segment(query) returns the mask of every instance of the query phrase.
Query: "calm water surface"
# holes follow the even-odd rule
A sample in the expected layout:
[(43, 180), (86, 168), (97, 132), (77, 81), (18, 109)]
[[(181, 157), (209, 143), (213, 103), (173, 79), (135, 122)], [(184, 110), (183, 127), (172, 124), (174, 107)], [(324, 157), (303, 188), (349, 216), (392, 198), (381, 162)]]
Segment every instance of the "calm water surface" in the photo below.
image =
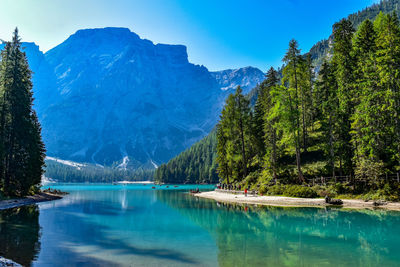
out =
[[(7, 257), (27, 266), (207, 266), (400, 266), (400, 213), (384, 211), (359, 211), (331, 209), (260, 207), (220, 204), (213, 201), (195, 198), (185, 193), (194, 186), (165, 187), (157, 186), (155, 191), (150, 185), (94, 185), (70, 184), (52, 186), (71, 193), (63, 199), (28, 207), (24, 207), (0, 212), (0, 255)], [(205, 186), (201, 190), (211, 190), (211, 186)]]

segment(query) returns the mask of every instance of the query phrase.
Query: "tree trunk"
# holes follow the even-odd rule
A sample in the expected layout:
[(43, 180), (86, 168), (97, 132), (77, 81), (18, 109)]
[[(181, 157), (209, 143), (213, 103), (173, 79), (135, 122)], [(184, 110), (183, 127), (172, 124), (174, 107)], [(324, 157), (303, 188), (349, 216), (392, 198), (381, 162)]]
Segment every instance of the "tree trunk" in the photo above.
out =
[(335, 155), (334, 155), (333, 138), (332, 123), (332, 119), (330, 114), (329, 119), (329, 131), (330, 139), (329, 137), (330, 153), (331, 161), (332, 173), (332, 177), (335, 178), (335, 170), (334, 159)]
[(276, 140), (276, 132), (274, 128), (272, 128), (272, 133), (273, 151), (272, 155), (273, 169), (273, 178), (275, 181), (275, 185), (277, 181), (277, 173), (276, 169), (277, 167), (277, 163)]

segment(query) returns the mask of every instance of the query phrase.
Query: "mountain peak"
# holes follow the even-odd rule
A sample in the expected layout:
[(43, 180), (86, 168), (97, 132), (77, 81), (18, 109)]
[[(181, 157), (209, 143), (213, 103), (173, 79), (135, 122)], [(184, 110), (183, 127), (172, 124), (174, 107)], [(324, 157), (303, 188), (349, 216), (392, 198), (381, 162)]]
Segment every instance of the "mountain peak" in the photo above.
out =
[(70, 36), (73, 36), (86, 37), (94, 35), (103, 35), (107, 36), (111, 35), (120, 36), (133, 36), (137, 38), (139, 38), (139, 36), (128, 28), (120, 27), (106, 27), (104, 28), (95, 28), (81, 29), (77, 31), (73, 34)]

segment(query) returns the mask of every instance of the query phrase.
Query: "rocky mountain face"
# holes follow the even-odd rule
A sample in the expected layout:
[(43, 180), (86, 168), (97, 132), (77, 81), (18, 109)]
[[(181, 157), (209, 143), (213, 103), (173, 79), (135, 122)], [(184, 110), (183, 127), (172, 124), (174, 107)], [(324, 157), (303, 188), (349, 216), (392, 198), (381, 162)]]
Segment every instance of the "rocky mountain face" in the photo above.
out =
[(209, 133), (216, 123), (225, 98), (231, 92), (240, 84), (246, 91), (262, 81), (264, 75), (260, 70), (249, 67), (242, 69), (217, 72), (209, 72), (206, 67), (192, 64), (188, 60), (186, 47), (181, 45), (154, 44), (150, 41), (142, 39), (128, 29), (122, 28), (83, 29), (70, 36), (66, 41), (44, 54), (33, 43), (23, 43), (33, 72), (35, 104), (42, 126), (42, 132), (48, 156), (80, 162), (86, 162), (122, 168), (153, 168), (162, 163), (167, 161)]
[(212, 72), (211, 74), (217, 81), (221, 89), (222, 90), (226, 90), (230, 91), (235, 90), (239, 84), (242, 88), (245, 94), (249, 93), (251, 89), (252, 89), (262, 82), (265, 78), (265, 75), (260, 69), (249, 66), (244, 68), (236, 69), (231, 69), (220, 71)]

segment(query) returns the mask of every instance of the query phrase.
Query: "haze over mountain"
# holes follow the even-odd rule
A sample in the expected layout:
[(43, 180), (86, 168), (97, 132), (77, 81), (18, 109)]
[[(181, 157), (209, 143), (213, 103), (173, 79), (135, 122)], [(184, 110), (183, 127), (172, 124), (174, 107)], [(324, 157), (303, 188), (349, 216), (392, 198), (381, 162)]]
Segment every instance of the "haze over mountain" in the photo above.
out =
[(248, 67), (241, 69), (216, 72), (209, 72), (206, 67), (192, 64), (188, 61), (186, 47), (182, 45), (153, 44), (151, 41), (142, 39), (136, 34), (125, 28), (81, 29), (56, 47), (43, 54), (34, 43), (23, 43), (34, 75), (35, 107), (42, 125), (43, 138), (47, 149), (47, 155), (63, 159), (126, 168), (153, 168), (170, 159), (209, 133), (216, 123), (225, 98), (231, 92), (240, 84), (246, 93), (263, 80), (264, 75), (259, 69)]

